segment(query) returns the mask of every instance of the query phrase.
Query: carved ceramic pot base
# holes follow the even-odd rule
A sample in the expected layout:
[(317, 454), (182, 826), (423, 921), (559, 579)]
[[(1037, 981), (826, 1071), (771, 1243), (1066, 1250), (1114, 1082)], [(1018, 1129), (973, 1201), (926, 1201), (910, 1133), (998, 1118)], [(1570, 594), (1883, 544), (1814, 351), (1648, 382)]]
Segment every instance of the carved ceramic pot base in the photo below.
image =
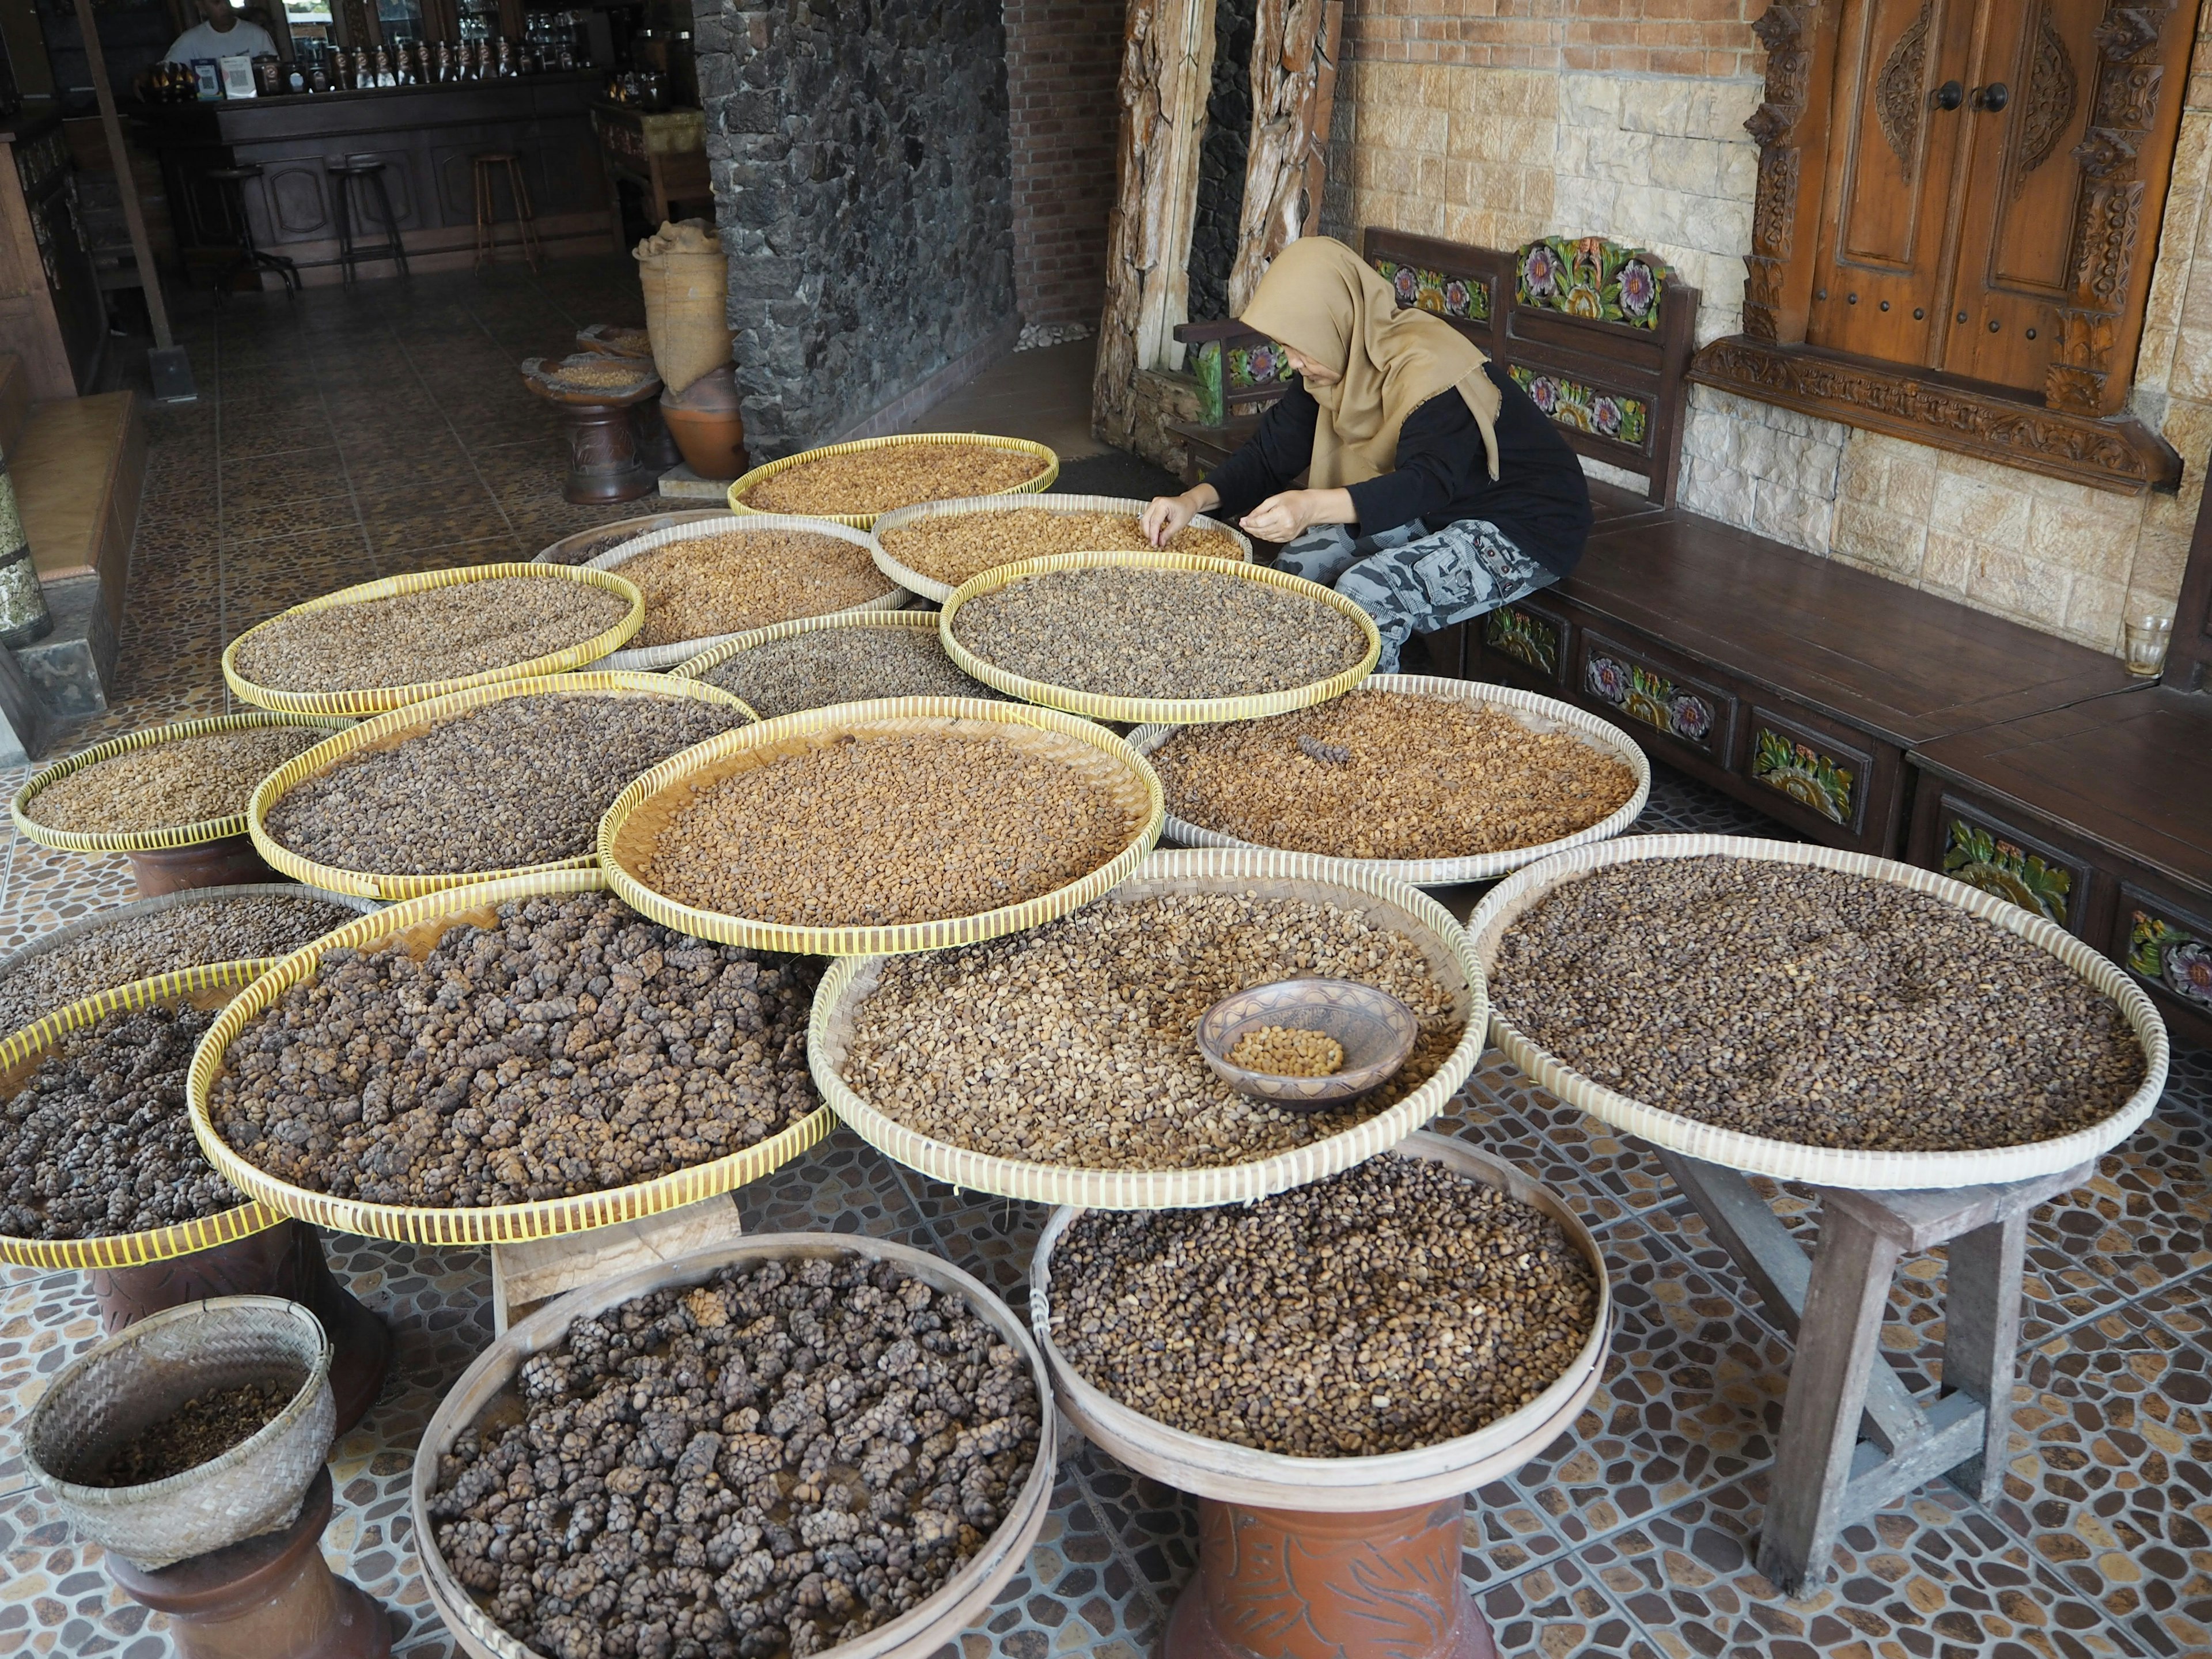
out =
[(635, 500), (654, 491), (659, 472), (641, 462), (637, 424), (628, 404), (556, 403), (566, 423), (569, 451), (569, 465), (563, 498), (574, 504), (603, 504)]
[(193, 1301), (229, 1295), (267, 1294), (298, 1302), (313, 1311), (335, 1347), (331, 1377), (337, 1410), (337, 1431), (342, 1435), (360, 1421), (381, 1389), (390, 1358), (391, 1339), (385, 1323), (339, 1284), (328, 1268), (319, 1232), (306, 1223), (288, 1219), (278, 1225), (208, 1249), (140, 1266), (92, 1270), (87, 1276), (108, 1334), (153, 1313)]
[(318, 1544), (332, 1510), (332, 1482), (327, 1468), (319, 1471), (291, 1526), (150, 1571), (111, 1553), (106, 1563), (116, 1583), (141, 1604), (170, 1616), (170, 1632), (181, 1659), (388, 1659), (392, 1641), (385, 1610), (351, 1582), (331, 1574)]
[(1176, 1601), (1161, 1647), (1162, 1659), (1344, 1659), (1344, 1656), (1387, 1656), (1389, 1659), (1497, 1659), (1489, 1630), (1468, 1595), (1460, 1572), (1465, 1503), (1457, 1496), (1437, 1504), (1395, 1511), (1342, 1514), (1287, 1511), (1201, 1500), (1200, 1569)]
[(236, 884), (265, 884), (289, 879), (264, 862), (248, 835), (241, 834), (182, 848), (132, 852), (129, 855), (139, 897), (153, 897), (189, 889)]

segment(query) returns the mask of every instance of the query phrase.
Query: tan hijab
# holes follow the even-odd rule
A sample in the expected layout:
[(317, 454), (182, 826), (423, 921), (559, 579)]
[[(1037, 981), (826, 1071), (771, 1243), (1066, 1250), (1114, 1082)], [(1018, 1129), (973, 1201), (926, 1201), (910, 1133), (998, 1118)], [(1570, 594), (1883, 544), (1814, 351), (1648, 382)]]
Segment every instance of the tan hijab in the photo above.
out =
[(1418, 309), (1399, 310), (1391, 285), (1347, 246), (1332, 239), (1315, 237), (1293, 241), (1277, 255), (1239, 320), (1316, 362), (1338, 369), (1343, 377), (1333, 386), (1305, 386), (1320, 407), (1310, 473), (1310, 485), (1321, 489), (1360, 483), (1395, 469), (1400, 430), (1405, 420), (1421, 404), (1450, 387), (1461, 392), (1481, 433), (1492, 479), (1499, 477), (1494, 422), (1502, 402), (1499, 392), (1481, 371), (1488, 359), (1446, 321)]

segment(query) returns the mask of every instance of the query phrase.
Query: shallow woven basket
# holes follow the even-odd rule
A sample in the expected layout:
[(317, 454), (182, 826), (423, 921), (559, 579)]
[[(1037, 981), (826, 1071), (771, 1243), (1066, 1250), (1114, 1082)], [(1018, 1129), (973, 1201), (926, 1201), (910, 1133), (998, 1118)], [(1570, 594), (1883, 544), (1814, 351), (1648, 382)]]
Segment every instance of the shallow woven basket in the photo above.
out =
[(1389, 1109), (1340, 1133), (1290, 1151), (1225, 1167), (1149, 1170), (1091, 1169), (1038, 1164), (982, 1154), (919, 1133), (863, 1100), (844, 1081), (842, 1072), (856, 1013), (880, 980), (884, 959), (850, 957), (834, 964), (817, 991), (810, 1022), (809, 1060), (817, 1086), (840, 1118), (890, 1158), (957, 1187), (1033, 1201), (1115, 1209), (1193, 1207), (1249, 1200), (1334, 1175), (1395, 1144), (1439, 1112), (1471, 1073), (1482, 1053), (1488, 1004), (1482, 975), (1459, 925), (1443, 907), (1410, 884), (1301, 855), (1256, 850), (1157, 852), (1103, 901), (1111, 904), (1176, 892), (1214, 891), (1325, 902), (1362, 913), (1420, 946), (1438, 981), (1455, 993), (1467, 1024), (1461, 1041), (1421, 1086)]
[(558, 564), (574, 568), (589, 561), (562, 556), (584, 544), (604, 543), (600, 551), (611, 551), (628, 540), (678, 525), (697, 523), (714, 519), (727, 525), (737, 523), (737, 518), (725, 508), (655, 514), (572, 533), (547, 544), (530, 562)]
[[(1027, 500), (1000, 495), (969, 497), (921, 504), (879, 515), (872, 527), (878, 543), (873, 555), (878, 567), (907, 589), (942, 606), (951, 598), (957, 586), (901, 563), (883, 538), (924, 520), (1015, 510), (1042, 510), (1061, 514), (1105, 513), (1139, 516), (1149, 505), (1148, 501), (1103, 495), (1054, 494)], [(1249, 538), (1228, 523), (1204, 515), (1194, 517), (1191, 528), (1221, 532), (1231, 537), (1242, 550), (1240, 557), (1249, 562), (1253, 551)]]
[(1974, 887), (1911, 866), (1809, 844), (1717, 836), (1675, 835), (1630, 837), (1565, 852), (1510, 876), (1490, 893), (1468, 922), (1472, 948), (1486, 974), (1494, 963), (1504, 933), (1522, 913), (1558, 886), (1590, 871), (1642, 860), (1716, 856), (1814, 866), (1875, 878), (1948, 902), (2038, 945), (2118, 1005), (2143, 1046), (2147, 1065), (2144, 1081), (2115, 1112), (2097, 1124), (2061, 1137), (1996, 1149), (1927, 1152), (1877, 1152), (1816, 1147), (1720, 1128), (1626, 1097), (1576, 1072), (1526, 1036), (1493, 1006), (1490, 1036), (1504, 1055), (1543, 1088), (1616, 1127), (1689, 1157), (1754, 1174), (1862, 1190), (1935, 1188), (2021, 1180), (2069, 1170), (2112, 1148), (2144, 1121), (2163, 1091), (2171, 1052), (2163, 1023), (2148, 998), (2104, 956), (2056, 925)]
[[(1613, 725), (1559, 700), (1504, 685), (1427, 676), (1370, 675), (1358, 689), (1363, 691), (1393, 691), (1504, 708), (1531, 730), (1565, 730), (1630, 769), (1637, 782), (1630, 799), (1607, 817), (1571, 836), (1530, 846), (1467, 856), (1413, 860), (1363, 860), (1312, 854), (1352, 870), (1366, 871), (1420, 885), (1444, 885), (1490, 880), (1553, 854), (1619, 836), (1635, 822), (1647, 803), (1650, 783), (1650, 763), (1642, 748)], [(1239, 848), (1255, 845), (1179, 818), (1171, 810), (1164, 823), (1164, 839), (1178, 846)], [(1130, 734), (1131, 746), (1150, 759), (1180, 728), (1153, 723)]]
[[(258, 958), (198, 966), (128, 983), (71, 1003), (0, 1041), (0, 1097), (12, 1098), (69, 1033), (91, 1025), (112, 1012), (184, 1000), (202, 1010), (222, 1007), (282, 959)], [(280, 1223), (282, 1215), (249, 1198), (239, 1206), (208, 1218), (131, 1233), (71, 1240), (40, 1240), (0, 1236), (0, 1261), (35, 1267), (99, 1269), (133, 1267), (179, 1257), (247, 1237)]]
[[(269, 1296), (235, 1296), (197, 1301), (158, 1311), (106, 1339), (64, 1369), (32, 1409), (24, 1433), (25, 1462), (34, 1480), (82, 1534), (145, 1568), (158, 1568), (289, 1525), (330, 1450), (337, 1414), (330, 1382), (332, 1346), (312, 1310), (295, 1302)], [(189, 1470), (164, 1480), (122, 1488), (81, 1485), (58, 1473), (106, 1455), (201, 1393), (265, 1379), (273, 1373), (301, 1373), (301, 1385), (276, 1415), (242, 1442)]]
[[(793, 531), (828, 537), (859, 546), (873, 556), (876, 544), (871, 533), (823, 520), (792, 515), (754, 514), (742, 519), (719, 514), (714, 519), (655, 530), (593, 558), (583, 568), (613, 572), (633, 559), (681, 542), (732, 532), (750, 534)], [(742, 633), (721, 633), (661, 645), (640, 647), (612, 653), (603, 665), (613, 669), (660, 671), (674, 667), (714, 646), (742, 636)], [(899, 610), (911, 596), (895, 586), (884, 594), (828, 616)]]
[[(240, 698), (258, 707), (300, 713), (361, 716), (501, 681), (549, 675), (585, 666), (615, 650), (642, 626), (645, 604), (633, 584), (604, 572), (575, 567), (507, 562), (408, 574), (359, 584), (291, 608), (233, 640), (222, 653), (222, 665), (226, 683)], [(583, 582), (617, 593), (629, 601), (629, 611), (613, 627), (564, 650), (469, 675), (417, 684), (328, 691), (289, 691), (260, 686), (243, 678), (234, 665), (239, 645), (286, 617), (432, 589), (511, 577)]]
[(224, 1178), (276, 1212), (338, 1231), (427, 1245), (509, 1244), (633, 1221), (726, 1193), (789, 1162), (829, 1133), (835, 1121), (826, 1107), (749, 1148), (646, 1182), (571, 1197), (502, 1206), (448, 1207), (370, 1203), (296, 1188), (248, 1163), (216, 1134), (208, 1114), (210, 1092), (228, 1048), (246, 1024), (294, 986), (313, 979), (324, 953), (335, 948), (367, 949), (405, 933), (404, 947), (427, 952), (447, 928), (462, 923), (489, 924), (497, 905), (532, 896), (605, 890), (609, 884), (598, 870), (567, 870), (441, 891), (386, 908), (277, 961), (227, 1008), (197, 1049), (188, 1077), (188, 1107), (201, 1149)]
[(284, 846), (268, 831), (268, 816), (283, 797), (354, 755), (392, 746), (462, 714), (519, 696), (596, 695), (613, 698), (653, 696), (692, 701), (732, 708), (751, 720), (758, 719), (742, 700), (718, 687), (658, 674), (592, 672), (506, 682), (411, 704), (364, 722), (293, 758), (258, 786), (249, 803), (248, 829), (256, 848), (275, 870), (314, 886), (389, 901), (403, 900), (457, 887), (560, 870), (592, 868), (598, 861), (595, 850), (529, 866), (484, 872), (417, 874), (354, 870), (324, 865)]
[(860, 629), (926, 631), (936, 638), (939, 621), (934, 611), (851, 611), (779, 623), (735, 636), (667, 672), (673, 678), (705, 680), (711, 672), (741, 653), (765, 644), (811, 632)]
[[(1264, 717), (1322, 702), (1352, 690), (1365, 680), (1379, 657), (1381, 638), (1371, 618), (1354, 602), (1319, 584), (1273, 568), (1164, 550), (1150, 552), (1090, 552), (1049, 556), (986, 571), (957, 589), (939, 614), (942, 637), (953, 662), (973, 678), (1025, 701), (1103, 720), (1169, 724), (1211, 723)], [(1296, 592), (1352, 618), (1366, 644), (1363, 655), (1352, 665), (1324, 679), (1283, 690), (1215, 698), (1161, 698), (1104, 695), (1036, 681), (995, 666), (970, 652), (956, 636), (956, 618), (964, 604), (1035, 575), (1065, 570), (1112, 568), (1175, 571), (1201, 570)]]
[(17, 791), (9, 804), (15, 829), (27, 840), (60, 850), (94, 853), (126, 853), (183, 848), (247, 833), (248, 813), (244, 805), (235, 813), (153, 830), (102, 832), (59, 830), (42, 824), (27, 816), (26, 810), (40, 793), (64, 778), (97, 763), (129, 752), (223, 732), (291, 726), (342, 732), (352, 723), (347, 718), (263, 711), (196, 720), (147, 729), (98, 745), (34, 773)]
[[(763, 465), (738, 477), (729, 486), (728, 499), (732, 511), (740, 514), (761, 513), (744, 501), (748, 493), (767, 480), (809, 461), (829, 456), (899, 446), (975, 447), (994, 448), (1030, 456), (1037, 461), (1040, 470), (1035, 477), (997, 494), (1006, 495), (1036, 494), (1048, 490), (1059, 476), (1060, 464), (1056, 453), (1046, 446), (1028, 440), (981, 434), (919, 434), (880, 437), (817, 447)], [(805, 515), (811, 518), (825, 519), (860, 530), (869, 530), (883, 514)]]
[[(626, 787), (599, 823), (599, 857), (614, 891), (634, 908), (669, 927), (729, 944), (810, 954), (849, 956), (934, 951), (1024, 930), (1078, 908), (1111, 890), (1136, 868), (1157, 842), (1165, 808), (1157, 776), (1122, 739), (1092, 722), (1051, 711), (977, 699), (916, 697), (840, 704), (787, 715), (716, 737), (672, 757)], [(884, 738), (927, 731), (973, 734), (978, 722), (1007, 729), (1012, 740), (1061, 759), (1114, 789), (1139, 825), (1113, 859), (1073, 883), (1030, 899), (974, 915), (889, 925), (803, 926), (693, 908), (652, 890), (639, 875), (665, 825), (700, 792), (742, 769), (831, 743), (844, 734), (864, 731)]]

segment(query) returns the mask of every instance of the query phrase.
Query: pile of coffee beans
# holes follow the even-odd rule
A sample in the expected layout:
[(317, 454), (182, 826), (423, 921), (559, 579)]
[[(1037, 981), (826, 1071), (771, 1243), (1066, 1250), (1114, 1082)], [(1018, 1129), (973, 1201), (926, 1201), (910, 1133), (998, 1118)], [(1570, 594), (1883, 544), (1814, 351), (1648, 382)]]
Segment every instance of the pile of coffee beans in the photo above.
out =
[(908, 443), (814, 457), (753, 485), (743, 498), (746, 505), (761, 513), (847, 516), (877, 514), (921, 502), (996, 493), (1015, 488), (1038, 477), (1047, 463), (1030, 454), (977, 444)]
[(290, 989), (242, 1030), (228, 1048), (209, 1108), (216, 1133), (252, 1164), (307, 1190), (386, 1204), (472, 1207), (568, 1197), (641, 1182), (744, 1150), (798, 1122), (820, 1104), (807, 1070), (805, 1026), (818, 969), (807, 958), (766, 955), (688, 938), (642, 919), (604, 893), (536, 897), (501, 905), (491, 926), (455, 922), (424, 956), (400, 945), (328, 951), (313, 980)]
[(504, 668), (566, 650), (617, 626), (629, 609), (621, 594), (583, 582), (553, 577), (503, 577), (428, 588), (386, 598), (286, 612), (240, 637), (233, 659), (239, 675), (259, 687), (294, 692), (331, 691), (421, 684)]
[[(1100, 511), (1060, 511), (1038, 505), (1003, 509), (927, 514), (896, 530), (878, 531), (878, 538), (889, 556), (906, 568), (956, 587), (987, 569), (1051, 555), (1089, 551), (1152, 550), (1135, 514)], [(1236, 538), (1224, 530), (1188, 527), (1169, 540), (1166, 550), (1242, 561), (1244, 550)]]
[(167, 1006), (118, 1011), (69, 1036), (0, 1109), (0, 1234), (20, 1238), (66, 1240), (122, 1235), (214, 1216), (245, 1202), (202, 1157), (187, 1117), (185, 1080), (195, 1045), (216, 1018), (215, 1012)]
[(1489, 986), (1495, 1006), (1529, 1038), (1584, 1076), (1642, 1103), (1739, 1133), (1817, 1146), (1897, 1152), (1985, 1149), (2057, 1138), (2110, 1116), (2143, 1079), (2145, 1056), (2118, 1006), (2042, 949), (1944, 901), (1874, 878), (1810, 866), (1717, 856), (1640, 861), (1598, 869), (1566, 883), (1522, 913), (1505, 933)]
[(1110, 861), (1139, 830), (1142, 815), (1097, 776), (1032, 740), (1044, 736), (1026, 726), (858, 736), (842, 732), (831, 741), (739, 770), (702, 789), (661, 830), (641, 878), (657, 891), (693, 908), (800, 927), (885, 925), (962, 916), (1024, 902), (1062, 887)]
[(145, 1485), (175, 1476), (211, 1461), (248, 1439), (275, 1419), (300, 1391), (304, 1378), (264, 1379), (197, 1395), (168, 1416), (148, 1426), (126, 1442), (100, 1469), (80, 1478), (82, 1484), (110, 1488)]
[(1125, 1406), (1174, 1428), (1263, 1451), (1299, 1457), (1368, 1456), (1409, 1450), (1474, 1433), (1533, 1401), (1571, 1366), (1595, 1325), (1601, 1286), (1590, 1266), (1552, 1218), (1486, 1184), (1461, 1177), (1427, 1160), (1383, 1154), (1340, 1175), (1242, 1206), (1142, 1212), (1086, 1211), (1057, 1241), (1049, 1263), (1053, 1342), (1084, 1379)]
[(951, 625), (958, 641), (983, 663), (1039, 683), (1104, 696), (1155, 698), (1218, 698), (1283, 691), (1322, 681), (1356, 665), (1365, 649), (1364, 636), (1350, 617), (1318, 598), (1222, 571), (1108, 568), (1054, 571), (1030, 576), (963, 603)]
[(696, 1289), (659, 1291), (572, 1323), (564, 1339), (522, 1366), (519, 1419), (505, 1399), (443, 1455), (428, 1508), (436, 1547), (454, 1573), (510, 1635), (555, 1659), (614, 1655), (800, 1659), (856, 1638), (917, 1607), (946, 1583), (1006, 1520), (1038, 1455), (1044, 1406), (1024, 1357), (960, 1299), (886, 1264), (842, 1255), (724, 1268)]
[(372, 749), (352, 752), (276, 799), (267, 817), (266, 831), (281, 846), (330, 868), (391, 874), (442, 874), (511, 869), (580, 856), (592, 850), (599, 819), (623, 787), (664, 758), (747, 721), (742, 711), (685, 698), (601, 693), (543, 693), (503, 698)]
[(1227, 1055), (1230, 1063), (1249, 1071), (1278, 1076), (1310, 1078), (1333, 1075), (1342, 1069), (1346, 1055), (1341, 1044), (1322, 1031), (1270, 1024), (1247, 1030)]
[(1268, 719), (1181, 728), (1151, 755), (1174, 815), (1188, 823), (1259, 846), (1346, 859), (1418, 860), (1463, 857), (1541, 844), (1578, 833), (1616, 811), (1633, 795), (1637, 781), (1630, 767), (1565, 729), (1537, 730), (1501, 707), (1401, 692), (1360, 690), (1326, 702)]
[(728, 531), (678, 540), (629, 558), (614, 573), (638, 586), (646, 601), (646, 622), (630, 647), (659, 646), (746, 631), (786, 621), (848, 611), (890, 595), (896, 586), (877, 568), (866, 546), (833, 536), (805, 531)]
[(58, 830), (91, 833), (139, 832), (173, 828), (242, 814), (257, 784), (286, 761), (333, 734), (325, 728), (301, 726), (273, 726), (218, 732), (125, 751), (70, 774), (41, 790), (26, 805), (26, 815), (36, 823)]
[(934, 629), (856, 627), (817, 629), (742, 650), (704, 675), (705, 680), (742, 698), (764, 719), (838, 703), (908, 696), (951, 696), (1004, 701), (1002, 694), (969, 678), (951, 662)]
[[(886, 960), (875, 987), (856, 1010), (842, 1077), (860, 1099), (918, 1133), (979, 1152), (1038, 1164), (1088, 1168), (1171, 1169), (1235, 1165), (1339, 1133), (1404, 1097), (1435, 1073), (1464, 1034), (1451, 997), (1415, 943), (1336, 904), (1224, 893), (1187, 893), (1098, 903), (1040, 928), (973, 946)], [(1378, 1090), (1326, 1112), (1297, 1114), (1236, 1091), (1207, 1067), (1194, 1034), (1199, 1018), (1218, 1000), (1237, 990), (1299, 976), (1353, 979), (1395, 994), (1419, 1016), (1421, 1033), (1405, 1066)]]

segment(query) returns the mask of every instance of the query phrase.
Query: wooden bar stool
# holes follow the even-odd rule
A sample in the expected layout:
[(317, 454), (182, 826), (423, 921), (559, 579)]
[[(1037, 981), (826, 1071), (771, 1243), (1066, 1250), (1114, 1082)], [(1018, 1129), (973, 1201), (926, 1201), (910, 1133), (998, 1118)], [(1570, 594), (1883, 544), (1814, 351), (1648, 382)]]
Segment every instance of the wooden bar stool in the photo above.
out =
[(499, 168), (504, 167), (518, 232), (517, 242), (530, 269), (535, 271), (542, 256), (534, 227), (534, 216), (517, 156), (510, 152), (492, 152), (472, 156), (475, 206), (475, 268), (480, 269), (497, 258), (494, 184)]
[[(387, 164), (373, 155), (353, 155), (325, 158), (325, 169), (332, 179), (343, 281), (355, 280), (356, 264), (364, 259), (391, 258), (399, 276), (408, 275), (405, 251), (383, 175)], [(386, 241), (357, 246), (353, 235), (357, 216), (365, 221), (365, 211), (372, 198), (386, 231)]]
[(246, 163), (210, 170), (204, 175), (217, 185), (224, 210), (227, 233), (236, 246), (237, 252), (215, 280), (218, 304), (226, 297), (231, 280), (242, 270), (272, 270), (283, 277), (288, 295), (297, 292), (301, 285), (296, 265), (290, 258), (264, 252), (256, 245), (243, 195), (245, 182), (262, 177), (264, 170), (259, 163)]
[[(1877, 1192), (1819, 1187), (1821, 1231), (1811, 1261), (1741, 1173), (1657, 1148), (1659, 1158), (1762, 1297), (1771, 1316), (1797, 1341), (1756, 1566), (1788, 1595), (1824, 1580), (1837, 1538), (1845, 1526), (1939, 1475), (1987, 1503), (2000, 1489), (2010, 1423), (2028, 1217), (2039, 1204), (2090, 1179), (2097, 1163), (2021, 1182), (1951, 1188)], [(1881, 1339), (1895, 1269), (1902, 1255), (1948, 1244), (1942, 1391), (1923, 1410), (1881, 1353)]]

